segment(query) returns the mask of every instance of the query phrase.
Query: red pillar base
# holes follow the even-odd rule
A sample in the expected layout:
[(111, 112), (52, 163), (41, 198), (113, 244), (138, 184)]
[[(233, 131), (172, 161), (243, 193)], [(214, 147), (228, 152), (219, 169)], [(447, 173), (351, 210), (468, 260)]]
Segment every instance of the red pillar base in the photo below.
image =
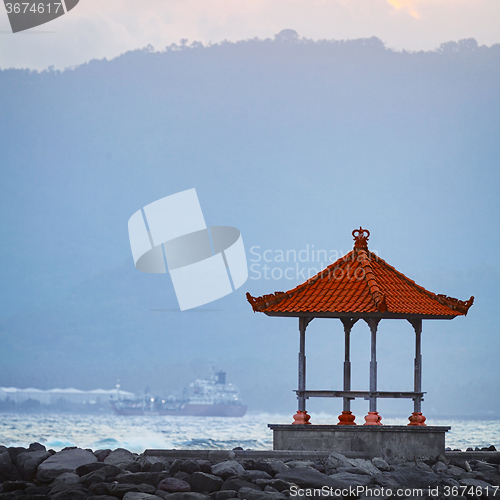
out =
[(338, 416), (339, 421), (337, 425), (358, 425), (353, 421), (355, 420), (355, 416), (353, 415), (351, 411), (342, 411), (342, 414)]
[(366, 423), (362, 425), (383, 425), (381, 422), (382, 417), (379, 415), (377, 411), (373, 412), (368, 412), (368, 415), (364, 417), (366, 422)]
[(311, 416), (307, 414), (307, 411), (297, 411), (297, 413), (293, 416), (294, 420), (295, 421), (291, 424), (294, 425), (311, 425), (309, 421), (310, 417)]
[(411, 416), (409, 418), (410, 424), (409, 422), (408, 426), (426, 426), (425, 422), (426, 418), (427, 417), (423, 416), (421, 412), (413, 412)]

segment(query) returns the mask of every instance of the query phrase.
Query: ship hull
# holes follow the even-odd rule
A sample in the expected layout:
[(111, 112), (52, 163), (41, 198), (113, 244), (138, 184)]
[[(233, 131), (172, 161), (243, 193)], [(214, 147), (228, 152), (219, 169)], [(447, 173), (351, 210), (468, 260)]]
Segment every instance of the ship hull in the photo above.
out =
[(234, 417), (243, 417), (247, 410), (247, 406), (239, 404), (191, 404), (187, 403), (177, 409), (167, 410), (145, 410), (136, 407), (132, 408), (123, 407), (119, 408), (114, 404), (110, 405), (112, 410), (116, 415), (128, 416), (139, 415), (181, 416)]

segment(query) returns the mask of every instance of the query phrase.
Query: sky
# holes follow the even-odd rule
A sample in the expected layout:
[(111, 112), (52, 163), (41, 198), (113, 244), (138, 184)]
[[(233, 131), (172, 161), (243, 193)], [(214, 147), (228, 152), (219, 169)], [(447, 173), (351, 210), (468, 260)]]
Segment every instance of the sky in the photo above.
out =
[[(206, 311), (172, 313), (177, 304), (170, 281), (163, 276), (142, 275), (133, 267), (126, 222), (133, 213), (157, 199), (195, 187), (208, 224), (234, 226), (242, 232), (248, 259), (254, 258), (250, 249), (336, 249), (342, 256), (352, 248), (351, 230), (362, 225), (372, 232), (370, 247), (394, 267), (429, 290), (466, 300), (472, 295), (477, 298), (467, 318), (427, 323), (424, 338), (426, 407), (435, 414), (499, 414), (499, 346), (498, 326), (491, 312), (498, 308), (498, 185), (499, 131), (498, 51), (465, 43), (432, 54), (396, 53), (389, 50), (432, 51), (445, 42), (474, 38), (480, 46), (500, 44), (500, 0), (221, 0), (81, 0), (74, 9), (53, 22), (12, 35), (4, 6), (0, 5), (0, 68), (59, 69), (83, 65), (73, 71), (42, 73), (0, 71), (0, 200), (3, 212), (0, 246), (0, 297), (0, 386), (111, 388), (119, 377), (125, 390), (171, 383), (173, 373), (190, 383), (200, 360), (215, 360), (241, 389), (248, 403), (262, 408), (295, 407), (297, 323), (252, 313), (244, 292), (257, 296), (292, 288), (304, 280), (253, 279)], [(341, 374), (343, 336), (340, 323), (314, 322), (309, 329), (308, 358), (310, 388), (335, 387)], [(380, 386), (387, 389), (412, 388), (413, 336), (410, 326), (386, 322), (380, 335)], [(358, 323), (353, 356), (360, 382), (366, 385), (369, 363), (368, 330)], [(309, 40), (341, 40), (378, 37), (364, 43), (304, 43), (252, 40), (272, 38), (286, 28)], [(216, 44), (225, 40), (247, 42), (163, 51), (173, 44)], [(150, 50), (118, 55), (150, 45)], [(109, 62), (82, 64), (105, 57)]]
[(65, 15), (49, 23), (15, 34), (11, 32), (5, 7), (0, 5), (0, 68), (26, 68), (42, 70), (52, 66), (57, 69), (79, 65), (94, 59), (113, 58), (127, 51), (151, 45), (156, 51), (172, 44), (199, 42), (206, 44), (255, 38), (271, 38), (284, 29), (293, 29), (302, 37), (310, 39), (350, 39), (379, 37), (389, 48), (408, 51), (434, 50), (444, 42), (475, 38), (479, 44), (489, 46), (500, 42), (500, 2), (496, 0), (239, 0), (151, 0), (138, 2), (131, 0), (80, 0), (77, 6)]

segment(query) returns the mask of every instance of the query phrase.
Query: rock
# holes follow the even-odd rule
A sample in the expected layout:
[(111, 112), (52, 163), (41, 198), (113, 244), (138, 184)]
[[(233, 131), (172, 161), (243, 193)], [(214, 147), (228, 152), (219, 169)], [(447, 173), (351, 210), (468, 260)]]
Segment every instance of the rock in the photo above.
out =
[(448, 472), (448, 466), (441, 462), (438, 462), (432, 466), (432, 470), (437, 474), (447, 474)]
[(268, 485), (264, 487), (263, 491), (267, 492), (280, 493), (278, 490), (273, 487), (269, 485)]
[(261, 470), (246, 470), (246, 471), (238, 476), (240, 478), (249, 481), (254, 481), (258, 479), (272, 479), (272, 476), (266, 472)]
[(369, 475), (352, 473), (348, 472), (341, 472), (328, 476), (334, 483), (329, 485), (335, 489), (339, 488), (342, 489), (351, 487), (364, 486), (368, 485), (371, 481), (371, 476)]
[(158, 490), (165, 491), (170, 493), (179, 492), (190, 492), (191, 488), (190, 484), (183, 480), (175, 478), (166, 478), (161, 480), (157, 487)]
[(111, 453), (111, 449), (101, 449), (103, 450), (98, 450), (94, 451), (94, 454), (99, 462), (104, 462), (105, 458)]
[(350, 464), (347, 458), (340, 453), (334, 452), (331, 453), (326, 461), (325, 466), (327, 474), (331, 474), (341, 467), (349, 467)]
[(122, 469), (136, 461), (136, 456), (129, 451), (123, 448), (119, 448), (108, 454), (104, 460), (104, 463), (110, 465), (114, 465)]
[(197, 460), (197, 462), (200, 468), (200, 471), (203, 472), (210, 474), (211, 474), (211, 469), (212, 465), (210, 461), (206, 460)]
[(221, 462), (212, 466), (211, 471), (212, 474), (220, 477), (225, 480), (232, 476), (237, 476), (245, 472), (245, 470), (241, 464), (234, 460), (227, 461)]
[(170, 469), (170, 463), (162, 457), (150, 456), (141, 456), (137, 461), (141, 468), (141, 472), (159, 472), (164, 471)]
[(108, 480), (115, 477), (120, 474), (123, 473), (123, 470), (116, 466), (112, 465), (105, 465), (107, 466), (101, 468), (100, 470), (104, 471), (106, 474), (106, 480)]
[(81, 477), (97, 470), (106, 467), (106, 464), (105, 464), (101, 462), (94, 462), (92, 463), (86, 464), (78, 467), (75, 469), (75, 473)]
[(32, 451), (46, 451), (46, 447), (43, 445), (37, 442), (33, 443), (32, 442), (29, 446), (29, 450)]
[(382, 473), (372, 462), (368, 460), (358, 459), (347, 459), (347, 464), (349, 465), (339, 467), (337, 470), (339, 472), (348, 472), (354, 474), (368, 475), (372, 476)]
[[(274, 476), (278, 471), (272, 466), (270, 462), (266, 461), (258, 460), (257, 461), (253, 460), (246, 460), (244, 463), (244, 467), (247, 471), (250, 470), (256, 470), (265, 472), (271, 476)], [(278, 472), (282, 472), (288, 469), (288, 468), (283, 462), (279, 461), (284, 467)]]
[(21, 453), (29, 451), (28, 450), (28, 449), (21, 447), (9, 447), (7, 450), (12, 461), (14, 464), (16, 456)]
[(223, 484), (222, 483), (221, 490), (232, 490), (239, 491), (239, 489), (243, 487), (256, 489), (261, 490), (258, 486), (250, 482), (237, 478), (229, 478)]
[(417, 464), (417, 468), (421, 470), (422, 470), (429, 472), (433, 472), (433, 469), (428, 465), (424, 462), (422, 461), (418, 461)]
[(88, 497), (87, 500), (116, 500), (116, 497), (108, 495), (92, 495)]
[(281, 479), (290, 483), (294, 483), (303, 488), (320, 488), (323, 486), (332, 486), (335, 484), (331, 478), (326, 475), (321, 473), (315, 469), (308, 467), (296, 467), (295, 469), (291, 469), (286, 472), (277, 474), (274, 479)]
[(19, 473), (15, 467), (9, 454), (7, 450), (0, 454), (0, 483), (7, 480), (22, 479)]
[(374, 476), (373, 480), (373, 484), (377, 486), (395, 491), (400, 487), (399, 483), (392, 477), (390, 473), (386, 472), (382, 472), (380, 475)]
[(47, 496), (50, 490), (49, 486), (45, 485), (41, 486), (34, 486), (32, 482), (24, 491), (26, 496), (27, 495), (32, 495), (30, 496), (40, 495), (43, 497)]
[(102, 482), (100, 483), (95, 483), (91, 484), (88, 488), (91, 493), (96, 496), (103, 495), (107, 495), (112, 496), (111, 493), (111, 486), (113, 486), (109, 483)]
[(31, 480), (35, 478), (37, 471), (39, 465), (45, 460), (51, 456), (44, 448), (43, 450), (39, 449), (41, 450), (24, 452), (18, 454), (15, 459), (15, 464), (24, 480)]
[(491, 485), (482, 480), (470, 478), (459, 479), (459, 483), (461, 486), (465, 486), (480, 487), (484, 489), (488, 486), (490, 490), (491, 489)]
[(402, 466), (389, 473), (395, 481), (402, 487), (426, 488), (438, 486), (439, 480), (434, 472), (423, 471), (413, 466)]
[(150, 485), (144, 484), (137, 485), (129, 483), (113, 483), (110, 488), (110, 493), (114, 496), (122, 499), (124, 495), (129, 492), (137, 492), (153, 494), (156, 490), (156, 488)]
[(445, 477), (441, 480), (440, 485), (443, 486), (448, 486), (452, 487), (455, 486), (459, 487), (460, 486), (459, 482), (452, 478), (446, 477)]
[(286, 463), (287, 466), (291, 469), (293, 469), (299, 467), (309, 467), (314, 468), (315, 464), (314, 462), (307, 460), (294, 460)]
[(42, 482), (49, 482), (65, 472), (72, 472), (78, 467), (85, 464), (92, 463), (97, 461), (96, 457), (91, 452), (76, 448), (74, 449), (64, 450), (53, 455), (40, 464), (36, 475), (36, 479)]
[(156, 472), (125, 473), (117, 475), (114, 479), (118, 482), (124, 483), (139, 484), (147, 484), (157, 487), (161, 480), (169, 477), (166, 471), (160, 473)]
[(104, 482), (105, 482), (106, 478), (106, 475), (105, 471), (101, 470), (95, 470), (81, 477), (81, 483), (87, 488), (89, 488), (91, 484), (95, 483)]
[(51, 486), (59, 484), (73, 485), (81, 483), (80, 482), (80, 478), (77, 474), (70, 472), (66, 472), (57, 477), (52, 483)]
[(130, 472), (135, 473), (141, 472), (141, 465), (136, 461), (135, 461), (123, 466), (123, 469)]
[(185, 481), (185, 480), (191, 475), (187, 473), (182, 471), (179, 471), (172, 477), (183, 480)]
[(222, 491), (218, 491), (210, 494), (210, 497), (214, 500), (228, 500), (228, 499), (237, 497), (237, 491), (233, 490), (226, 490)]
[(201, 470), (199, 465), (196, 460), (183, 460), (177, 459), (171, 464), (169, 472), (173, 475), (179, 472), (184, 472), (190, 475)]
[(390, 470), (390, 466), (389, 465), (386, 461), (379, 457), (374, 457), (371, 461), (373, 465), (379, 469), (381, 471), (388, 471)]
[(448, 475), (450, 475), (455, 478), (460, 478), (465, 473), (465, 469), (462, 468), (455, 465), (450, 465), (448, 468)]
[(160, 490), (156, 490), (155, 493), (156, 496), (163, 499), (167, 500), (172, 494), (165, 491)]
[(85, 500), (88, 495), (85, 491), (78, 489), (69, 489), (56, 493), (55, 495), (51, 496), (51, 500)]
[(23, 491), (30, 485), (30, 483), (25, 481), (7, 481), (3, 483), (2, 487), (2, 491), (5, 493), (16, 491), (20, 490)]
[(155, 495), (141, 492), (128, 492), (123, 496), (123, 500), (156, 500), (159, 498)]
[(241, 487), (238, 492), (238, 498), (244, 500), (283, 500), (287, 498), (280, 493), (270, 492), (265, 492), (261, 490), (251, 489), (253, 488)]
[(486, 482), (493, 486), (500, 486), (500, 474), (480, 470), (476, 472), (475, 473), (475, 479), (478, 479)]
[(268, 463), (273, 471), (274, 474), (269, 473), (272, 475), (276, 475), (276, 474), (288, 471), (290, 468), (281, 460), (275, 459), (277, 460), (272, 460)]
[(217, 491), (219, 491), (223, 483), (223, 479), (218, 476), (201, 472), (195, 472), (185, 480), (191, 485), (191, 491), (203, 493), (211, 493)]
[(168, 500), (210, 500), (210, 496), (201, 493), (193, 492), (178, 492), (172, 494), (168, 496)]
[(290, 483), (287, 482), (280, 479), (275, 478), (270, 481), (271, 486), (281, 492), (290, 488)]

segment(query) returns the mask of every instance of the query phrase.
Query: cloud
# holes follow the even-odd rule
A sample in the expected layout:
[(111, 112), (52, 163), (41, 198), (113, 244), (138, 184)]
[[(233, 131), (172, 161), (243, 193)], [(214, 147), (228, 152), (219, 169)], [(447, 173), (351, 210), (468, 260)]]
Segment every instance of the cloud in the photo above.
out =
[(410, 15), (416, 19), (421, 19), (421, 14), (418, 12), (415, 3), (417, 2), (410, 0), (387, 0), (388, 3), (397, 10), (406, 10)]

